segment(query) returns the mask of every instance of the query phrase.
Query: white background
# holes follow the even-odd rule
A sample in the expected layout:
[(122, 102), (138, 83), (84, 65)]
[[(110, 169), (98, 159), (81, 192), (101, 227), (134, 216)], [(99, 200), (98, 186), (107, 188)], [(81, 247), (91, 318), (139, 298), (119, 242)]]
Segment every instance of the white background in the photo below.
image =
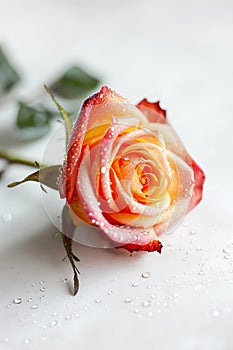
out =
[[(233, 273), (232, 254), (223, 252), (233, 240), (232, 203), (233, 187), (232, 182), (233, 74), (233, 4), (231, 0), (164, 1), (160, 0), (97, 1), (53, 0), (32, 1), (28, 0), (0, 0), (0, 42), (25, 77), (24, 82), (17, 93), (20, 97), (30, 96), (34, 90), (42, 89), (42, 84), (49, 81), (72, 63), (77, 63), (102, 78), (103, 82), (134, 102), (146, 97), (152, 99), (159, 98), (168, 111), (168, 118), (181, 136), (189, 152), (205, 171), (207, 176), (202, 203), (190, 213), (178, 229), (171, 235), (161, 236), (164, 247), (162, 254), (150, 253), (129, 254), (121, 251), (93, 249), (76, 245), (75, 250), (81, 260), (79, 265), (81, 285), (79, 294), (75, 297), (70, 295), (71, 284), (61, 282), (65, 278), (72, 282), (72, 274), (68, 262), (61, 261), (65, 254), (59, 238), (53, 238), (56, 232), (43, 207), (39, 186), (31, 183), (12, 190), (6, 188), (7, 183), (19, 179), (28, 174), (29, 169), (18, 166), (11, 166), (0, 184), (0, 349), (43, 349), (118, 349), (231, 350), (233, 346)], [(0, 146), (11, 149), (20, 154), (40, 160), (47, 142), (46, 138), (29, 145), (22, 145), (15, 139), (13, 130), (15, 114), (14, 106), (6, 106), (0, 110)], [(144, 280), (140, 275), (146, 271), (150, 271), (150, 278)], [(13, 304), (14, 298), (23, 298), (20, 305)], [(137, 281), (137, 288), (131, 285)], [(150, 306), (144, 305), (149, 299)], [(190, 234), (193, 229), (197, 234)], [(36, 304), (39, 308), (31, 309)]]

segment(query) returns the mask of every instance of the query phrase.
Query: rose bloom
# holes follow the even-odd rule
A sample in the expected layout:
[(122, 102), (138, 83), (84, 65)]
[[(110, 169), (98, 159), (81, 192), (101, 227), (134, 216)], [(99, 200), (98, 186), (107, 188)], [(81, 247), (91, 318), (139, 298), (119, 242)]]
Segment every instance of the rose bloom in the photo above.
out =
[(175, 132), (166, 119), (166, 113), (160, 106), (158, 102), (150, 103), (145, 99), (135, 106), (107, 87), (102, 87), (100, 91), (87, 99), (84, 103), (72, 131), (67, 148), (67, 156), (62, 168), (59, 183), (61, 198), (65, 197), (73, 219), (76, 224), (84, 223), (99, 227), (105, 236), (117, 247), (122, 247), (132, 251), (136, 250), (161, 251), (162, 246), (158, 239), (159, 234), (170, 231), (176, 227), (181, 220), (202, 198), (202, 188), (205, 176), (202, 170), (189, 155)]

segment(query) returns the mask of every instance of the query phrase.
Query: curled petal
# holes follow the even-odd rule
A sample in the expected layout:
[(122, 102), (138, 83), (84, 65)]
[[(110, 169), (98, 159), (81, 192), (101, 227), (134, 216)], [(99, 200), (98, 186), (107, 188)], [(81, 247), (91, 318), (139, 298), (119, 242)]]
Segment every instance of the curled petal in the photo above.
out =
[(193, 193), (189, 206), (188, 211), (190, 211), (192, 209), (201, 201), (202, 197), (203, 190), (203, 186), (205, 179), (205, 175), (203, 171), (202, 170), (192, 158), (190, 158), (190, 159), (188, 162), (192, 168), (194, 173), (194, 186)]
[(160, 105), (159, 101), (155, 102), (150, 102), (146, 99), (144, 99), (139, 103), (138, 102), (137, 106), (140, 110), (142, 112), (145, 114), (149, 122), (154, 123), (152, 122), (161, 123), (166, 123), (166, 110), (162, 109), (160, 106)]
[(145, 245), (127, 244), (116, 248), (123, 248), (129, 251), (129, 252), (140, 251), (145, 251), (152, 252), (156, 251), (160, 253), (161, 253), (162, 247), (163, 247), (161, 242), (158, 240), (154, 240)]

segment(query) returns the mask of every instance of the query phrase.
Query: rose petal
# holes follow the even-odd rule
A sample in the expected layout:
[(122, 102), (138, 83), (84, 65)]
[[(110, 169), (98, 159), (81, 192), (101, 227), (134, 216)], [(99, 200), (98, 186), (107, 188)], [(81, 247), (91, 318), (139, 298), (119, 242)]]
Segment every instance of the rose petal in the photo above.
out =
[(100, 92), (92, 96), (85, 101), (75, 124), (73, 128), (68, 146), (67, 159), (62, 168), (59, 183), (61, 197), (66, 197), (68, 205), (71, 202), (75, 187), (75, 180), (77, 177), (79, 159), (81, 152), (85, 134), (89, 130), (97, 125), (104, 124), (112, 122), (113, 116), (118, 117), (127, 117), (134, 116), (142, 122), (147, 122), (145, 117), (134, 105), (126, 104), (127, 100), (123, 98), (115, 92), (105, 86), (101, 88)]
[(205, 179), (205, 175), (201, 168), (200, 168), (194, 160), (190, 157), (191, 158), (187, 161), (190, 166), (192, 167), (194, 174), (194, 186), (193, 193), (188, 210), (189, 211), (192, 209), (201, 201), (202, 197), (203, 190), (203, 186)]
[(163, 110), (160, 106), (160, 105), (159, 101), (155, 102), (150, 102), (146, 99), (144, 99), (139, 103), (137, 105), (138, 109), (146, 116), (149, 122), (154, 123), (152, 122), (162, 123), (166, 123), (166, 110)]
[(90, 175), (90, 170), (86, 156), (84, 156), (82, 161), (80, 165), (78, 177), (77, 182), (79, 195), (83, 205), (85, 211), (89, 217), (91, 216), (92, 222), (99, 226), (105, 233), (108, 237), (114, 241), (119, 244), (131, 244), (144, 245), (155, 239), (155, 234), (154, 230), (150, 228), (146, 229), (129, 227), (128, 226), (122, 227), (115, 226), (109, 223), (104, 217), (102, 212), (99, 207), (99, 204), (95, 195), (93, 187), (91, 182)]
[(161, 242), (157, 240), (154, 240), (152, 241), (146, 245), (141, 245), (129, 244), (118, 247), (116, 248), (123, 248), (129, 251), (129, 252), (140, 251), (145, 251), (152, 252), (156, 251), (160, 253), (161, 253), (162, 248), (163, 246)]

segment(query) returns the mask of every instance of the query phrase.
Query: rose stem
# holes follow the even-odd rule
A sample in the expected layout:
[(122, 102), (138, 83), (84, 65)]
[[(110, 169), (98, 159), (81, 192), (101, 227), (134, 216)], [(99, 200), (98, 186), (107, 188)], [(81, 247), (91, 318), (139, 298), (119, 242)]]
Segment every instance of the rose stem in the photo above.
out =
[(34, 161), (23, 159), (5, 151), (1, 150), (0, 151), (0, 158), (4, 159), (8, 161), (8, 163), (13, 164), (19, 164), (28, 166), (32, 167), (37, 168), (39, 167), (38, 163)]

